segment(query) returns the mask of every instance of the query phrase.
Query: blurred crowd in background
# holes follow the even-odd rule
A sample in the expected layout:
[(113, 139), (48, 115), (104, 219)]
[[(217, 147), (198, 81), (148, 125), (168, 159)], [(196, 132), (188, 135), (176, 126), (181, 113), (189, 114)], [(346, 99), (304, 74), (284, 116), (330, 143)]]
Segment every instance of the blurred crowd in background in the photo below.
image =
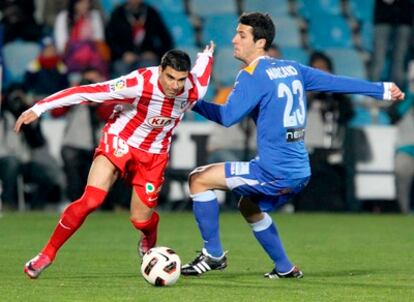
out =
[[(53, 204), (55, 208), (69, 200), (75, 200), (81, 195), (101, 128), (113, 110), (112, 105), (79, 106), (54, 110), (37, 123), (23, 128), (23, 135), (16, 135), (12, 130), (16, 117), (43, 97), (70, 86), (94, 83), (127, 74), (137, 68), (158, 65), (162, 54), (172, 48), (179, 48), (188, 52), (194, 62), (197, 53), (211, 39), (217, 44), (212, 81), (206, 98), (217, 103), (224, 103), (242, 63), (233, 58), (231, 41), (236, 28), (238, 15), (244, 11), (256, 11), (267, 12), (273, 17), (277, 27), (276, 39), (269, 55), (277, 58), (297, 61), (328, 72), (379, 81), (393, 81), (405, 89), (407, 97), (403, 103), (391, 106), (375, 102), (371, 99), (336, 94), (308, 93), (308, 127), (305, 141), (309, 147), (313, 172), (311, 184), (292, 202), (296, 210), (337, 211), (356, 211), (365, 209), (355, 194), (354, 181), (357, 160), (369, 159), (367, 140), (359, 129), (375, 125), (396, 128), (395, 147), (392, 171), (378, 171), (394, 175), (396, 195), (385, 207), (380, 198), (369, 204), (368, 210), (375, 211), (389, 210), (410, 213), (413, 207), (412, 196), (414, 169), (414, 120), (413, 101), (414, 85), (413, 26), (414, 0), (222, 0), (218, 1), (194, 0), (1, 0), (0, 4), (1, 89), (2, 97), (0, 112), (0, 190), (3, 209), (13, 210), (19, 208), (19, 200), (25, 200), (26, 208), (43, 210)], [(226, 130), (216, 125), (203, 146), (206, 163), (230, 160), (249, 160), (255, 155), (255, 135), (254, 124), (247, 120)], [(59, 160), (52, 156), (41, 125), (44, 119), (64, 119), (66, 124)], [(119, 182), (105, 204), (107, 209), (122, 208), (128, 205), (128, 188)], [(190, 112), (185, 119), (189, 122), (208, 123), (199, 116)], [(226, 196), (222, 205), (233, 209), (236, 203), (231, 196)], [(168, 193), (164, 193), (160, 202), (161, 207), (169, 202)], [(174, 170), (170, 170), (167, 182), (174, 179)]]

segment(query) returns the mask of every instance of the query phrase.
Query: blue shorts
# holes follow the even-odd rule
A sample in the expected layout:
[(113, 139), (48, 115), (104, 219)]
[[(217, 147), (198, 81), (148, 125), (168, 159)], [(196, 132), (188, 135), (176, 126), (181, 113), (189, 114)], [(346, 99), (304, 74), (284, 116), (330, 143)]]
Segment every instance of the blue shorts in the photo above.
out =
[(277, 179), (271, 176), (259, 166), (255, 160), (248, 162), (225, 162), (225, 174), (227, 186), (236, 194), (242, 196), (247, 196), (257, 203), (262, 211), (268, 212), (283, 205), (287, 202), (295, 195), (301, 191), (309, 182), (310, 176), (300, 178), (288, 179), (283, 178)]

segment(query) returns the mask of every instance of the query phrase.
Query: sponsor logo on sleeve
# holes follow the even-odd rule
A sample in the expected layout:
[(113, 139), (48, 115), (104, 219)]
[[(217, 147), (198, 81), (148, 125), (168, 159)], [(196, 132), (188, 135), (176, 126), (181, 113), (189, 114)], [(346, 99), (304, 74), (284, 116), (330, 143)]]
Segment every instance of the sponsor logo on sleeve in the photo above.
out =
[(126, 81), (123, 79), (119, 79), (112, 81), (110, 84), (110, 91), (112, 92), (116, 92), (121, 90), (125, 88), (126, 86)]

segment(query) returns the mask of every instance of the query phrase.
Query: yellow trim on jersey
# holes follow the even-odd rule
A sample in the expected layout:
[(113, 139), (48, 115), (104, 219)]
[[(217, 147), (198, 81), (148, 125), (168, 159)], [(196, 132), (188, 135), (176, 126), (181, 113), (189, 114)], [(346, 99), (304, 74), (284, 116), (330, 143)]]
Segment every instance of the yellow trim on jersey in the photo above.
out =
[(257, 59), (257, 61), (250, 65), (244, 68), (245, 71), (252, 75), (254, 73), (256, 66), (257, 68), (258, 61)]

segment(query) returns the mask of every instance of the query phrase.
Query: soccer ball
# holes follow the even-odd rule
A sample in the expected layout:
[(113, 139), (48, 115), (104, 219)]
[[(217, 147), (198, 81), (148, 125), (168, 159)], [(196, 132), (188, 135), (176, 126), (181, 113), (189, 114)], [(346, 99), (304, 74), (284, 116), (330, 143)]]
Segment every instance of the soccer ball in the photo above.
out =
[(141, 272), (145, 280), (151, 284), (155, 286), (167, 286), (172, 285), (176, 283), (180, 275), (181, 271), (181, 261), (179, 257), (171, 248), (165, 247), (154, 247), (147, 251), (144, 255), (142, 261), (141, 268)]

